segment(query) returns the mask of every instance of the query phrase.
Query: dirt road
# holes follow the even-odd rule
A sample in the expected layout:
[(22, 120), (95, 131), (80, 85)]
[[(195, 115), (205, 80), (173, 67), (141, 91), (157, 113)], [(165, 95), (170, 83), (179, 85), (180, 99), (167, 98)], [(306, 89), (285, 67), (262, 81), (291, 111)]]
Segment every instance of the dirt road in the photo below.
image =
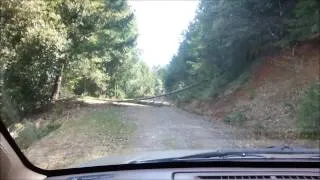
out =
[(214, 122), (204, 117), (193, 114), (171, 107), (134, 106), (129, 106), (124, 108), (123, 109), (122, 120), (131, 121), (136, 124), (136, 128), (134, 135), (129, 139), (129, 143), (127, 148), (131, 151), (148, 151), (172, 149), (208, 149), (228, 147), (235, 146), (232, 142), (234, 139), (230, 133), (230, 128), (221, 122)]
[(104, 102), (97, 102), (93, 101), (89, 107), (79, 109), (79, 110), (73, 114), (78, 114), (78, 117), (64, 122), (60, 128), (32, 145), (24, 151), (27, 156), (35, 165), (48, 169), (64, 168), (78, 164), (101, 157), (123, 154), (129, 154), (137, 152), (155, 151), (179, 149), (210, 149), (230, 147), (234, 147), (234, 136), (231, 134), (232, 130), (222, 122), (214, 122), (204, 117), (189, 113), (173, 107), (165, 106), (158, 107), (128, 103), (119, 103), (113, 106)]
[(205, 117), (189, 113), (173, 107), (164, 106), (160, 107), (123, 103), (112, 106), (103, 103), (99, 104), (95, 103), (94, 105), (80, 109), (73, 114), (78, 114), (78, 118), (65, 121), (60, 128), (32, 145), (24, 151), (27, 157), (37, 166), (47, 169), (65, 168), (79, 164), (102, 157), (151, 151), (155, 151), (185, 149), (212, 149), (247, 147), (264, 147), (274, 145), (281, 145), (285, 142), (280, 141), (250, 138), (239, 136), (234, 128), (220, 121), (211, 120)]
[(293, 142), (281, 140), (273, 140), (262, 138), (263, 137), (257, 138), (243, 135), (247, 133), (245, 128), (235, 127), (228, 125), (221, 121), (215, 121), (206, 117), (187, 112), (177, 108), (166, 106), (159, 107), (147, 106), (128, 106), (126, 107), (122, 107), (122, 121), (132, 122), (136, 125), (136, 129), (133, 135), (129, 138), (129, 142), (123, 152), (139, 152), (163, 150), (182, 149), (211, 149), (209, 150), (228, 148), (246, 148), (274, 146), (280, 146), (284, 144), (290, 145), (297, 144), (303, 145), (305, 142)]

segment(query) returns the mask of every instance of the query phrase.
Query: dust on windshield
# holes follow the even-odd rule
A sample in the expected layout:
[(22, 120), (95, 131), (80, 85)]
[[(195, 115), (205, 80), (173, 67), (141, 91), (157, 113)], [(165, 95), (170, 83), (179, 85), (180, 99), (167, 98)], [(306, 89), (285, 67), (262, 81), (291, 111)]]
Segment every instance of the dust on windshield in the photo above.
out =
[[(123, 157), (140, 153), (191, 150), (214, 150), (228, 148), (259, 148), (284, 145), (307, 148), (318, 148), (320, 135), (320, 83), (319, 79), (320, 67), (319, 50), (320, 46), (319, 15), (319, 0), (277, 0), (279, 1), (261, 0), (213, 1), (170, 1), (82, 0), (78, 1), (68, 0), (2, 0), (0, 4), (1, 14), (0, 26), (1, 90), (1, 118), (18, 145), (28, 159), (36, 166), (46, 169), (59, 169), (77, 167), (89, 161), (104, 157)], [(105, 164), (119, 164), (126, 163), (119, 158), (117, 162), (105, 160)]]

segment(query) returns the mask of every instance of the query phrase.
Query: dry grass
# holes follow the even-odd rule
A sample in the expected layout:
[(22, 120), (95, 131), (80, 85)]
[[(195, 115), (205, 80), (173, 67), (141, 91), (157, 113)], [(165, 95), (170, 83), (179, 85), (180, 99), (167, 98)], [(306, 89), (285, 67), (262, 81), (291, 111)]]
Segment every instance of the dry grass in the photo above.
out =
[(118, 151), (127, 142), (128, 138), (134, 129), (134, 126), (127, 123), (125, 124), (119, 120), (119, 110), (117, 110), (103, 106), (106, 108), (99, 108), (101, 109), (86, 107), (77, 112), (82, 115), (77, 117), (63, 122), (62, 126), (57, 130), (51, 133), (25, 150), (25, 153), (29, 160), (37, 166), (46, 169), (59, 169), (83, 163), (87, 161), (108, 155)]

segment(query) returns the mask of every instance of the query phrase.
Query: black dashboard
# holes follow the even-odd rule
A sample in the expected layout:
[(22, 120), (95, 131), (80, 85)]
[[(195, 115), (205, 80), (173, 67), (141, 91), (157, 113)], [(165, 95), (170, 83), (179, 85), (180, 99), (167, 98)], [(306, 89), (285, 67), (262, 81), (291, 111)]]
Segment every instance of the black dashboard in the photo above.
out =
[(242, 179), (242, 180), (249, 179), (271, 179), (275, 180), (292, 179), (298, 180), (303, 179), (320, 179), (320, 168), (301, 168), (297, 169), (293, 168), (178, 168), (176, 169), (155, 169), (137, 170), (117, 171), (102, 173), (89, 173), (74, 175), (57, 176), (53, 177), (48, 177), (47, 180), (63, 180), (61, 179), (70, 180), (124, 180), (122, 179), (131, 180), (197, 180), (204, 179), (208, 180), (225, 179), (231, 179), (235, 180)]

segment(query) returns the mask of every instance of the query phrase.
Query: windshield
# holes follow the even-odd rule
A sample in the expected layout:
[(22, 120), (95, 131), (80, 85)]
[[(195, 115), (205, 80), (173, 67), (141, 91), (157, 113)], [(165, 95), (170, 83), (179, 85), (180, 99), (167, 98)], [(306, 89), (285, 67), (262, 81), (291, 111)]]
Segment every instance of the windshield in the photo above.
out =
[(236, 0), (163, 1), (89, 0), (2, 0), (0, 4), (1, 13), (0, 38), (1, 98), (0, 107), (2, 121), (23, 153), (34, 165), (44, 169), (62, 169), (81, 166), (87, 163), (94, 167), (98, 158), (100, 165), (121, 164), (161, 159), (175, 161), (174, 157), (194, 157), (177, 159), (197, 161), (201, 156), (201, 161), (232, 158), (248, 159), (265, 157), (261, 152), (269, 152), (268, 147), (281, 147), (272, 149), (272, 159), (294, 154), (294, 158), (309, 158), (305, 152), (319, 150), (320, 126), (320, 59), (319, 0)]

